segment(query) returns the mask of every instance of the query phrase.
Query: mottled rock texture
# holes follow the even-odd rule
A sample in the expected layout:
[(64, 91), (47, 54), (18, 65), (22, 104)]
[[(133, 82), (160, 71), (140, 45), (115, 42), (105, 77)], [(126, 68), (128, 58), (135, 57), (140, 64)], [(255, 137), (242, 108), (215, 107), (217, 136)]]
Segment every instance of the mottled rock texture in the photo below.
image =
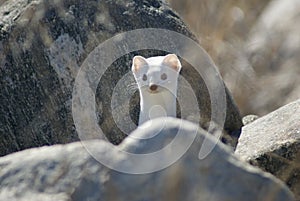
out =
[[(136, 130), (132, 134), (135, 138), (126, 138), (118, 147), (101, 140), (97, 140), (45, 147), (26, 150), (0, 158), (0, 200), (24, 200), (38, 201), (42, 200), (79, 201), (87, 200), (91, 201), (108, 200), (120, 201), (127, 200), (138, 201), (143, 200), (172, 201), (177, 200), (196, 201), (216, 201), (225, 200), (238, 201), (242, 200), (249, 201), (283, 201), (293, 201), (293, 196), (285, 186), (271, 175), (240, 161), (228, 151), (226, 147), (196, 125), (189, 122), (171, 118), (157, 119), (152, 122), (151, 128), (144, 130)], [(176, 146), (180, 149), (184, 148), (180, 143), (176, 145), (172, 143), (178, 134), (181, 140), (193, 140), (192, 144), (180, 159), (169, 167), (159, 171), (146, 174), (126, 174), (109, 169), (98, 162), (95, 158), (109, 159), (116, 167), (123, 167), (125, 171), (128, 165), (136, 162), (125, 153), (128, 152), (140, 155), (144, 153), (152, 153), (154, 148), (159, 150), (167, 145)], [(133, 167), (138, 170), (151, 164), (155, 161), (164, 161), (179, 149), (165, 149), (159, 157)], [(209, 155), (202, 160), (198, 159), (199, 148), (205, 143), (216, 145)], [(137, 140), (137, 138), (144, 139), (154, 134), (158, 134), (149, 140)], [(166, 123), (161, 130), (162, 121)]]
[[(17, 0), (13, 1), (3, 1), (0, 8), (0, 137), (0, 155), (3, 155), (28, 148), (77, 141), (78, 139), (71, 112), (73, 84), (80, 67), (89, 54), (96, 46), (119, 33), (140, 28), (161, 28), (175, 31), (193, 39), (195, 38), (178, 16), (164, 3), (158, 0), (152, 1), (141, 1), (137, 0), (119, 1), (104, 0), (99, 1), (85, 0), (74, 1), (66, 0), (59, 1), (55, 0)], [(117, 127), (111, 113), (111, 99), (113, 90), (120, 78), (130, 71), (131, 60), (134, 55), (140, 54), (146, 57), (166, 53), (158, 50), (145, 50), (127, 54), (117, 60), (109, 67), (100, 81), (97, 91), (97, 114), (98, 122), (109, 141), (115, 144), (120, 143), (126, 135)], [(183, 67), (182, 74), (192, 86), (198, 99), (198, 103), (201, 113), (201, 125), (210, 120), (210, 102), (209, 93), (202, 78), (189, 64)], [(228, 133), (239, 130), (242, 124), (239, 112), (227, 91), (227, 103), (225, 128)], [(130, 114), (133, 121), (137, 122), (139, 110), (139, 99), (137, 91), (131, 100), (130, 109)], [(124, 86), (124, 90), (135, 83), (131, 74), (128, 80), (128, 86)], [(175, 43), (171, 38), (165, 40)], [(143, 37), (136, 40), (143, 40)]]
[(250, 163), (259, 167), (265, 171), (269, 172), (284, 181), (295, 194), (298, 200), (300, 197), (300, 123), (300, 99), (283, 107), (265, 116), (258, 119), (242, 128), (242, 132), (235, 153), (244, 160), (250, 162)]

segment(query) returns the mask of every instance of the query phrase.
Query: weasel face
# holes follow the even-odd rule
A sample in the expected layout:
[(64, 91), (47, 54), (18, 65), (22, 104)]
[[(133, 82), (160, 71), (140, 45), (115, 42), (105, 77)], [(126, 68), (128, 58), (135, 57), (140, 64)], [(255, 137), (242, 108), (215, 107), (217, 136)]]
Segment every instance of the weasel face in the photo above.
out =
[(174, 94), (176, 94), (177, 86), (177, 82), (179, 71), (180, 73), (181, 66), (180, 62), (176, 55), (172, 54), (164, 56), (153, 57), (146, 59), (140, 56), (135, 56), (133, 59), (132, 71), (139, 88), (140, 92), (142, 95), (146, 93), (152, 95), (158, 94), (165, 91), (169, 91)]

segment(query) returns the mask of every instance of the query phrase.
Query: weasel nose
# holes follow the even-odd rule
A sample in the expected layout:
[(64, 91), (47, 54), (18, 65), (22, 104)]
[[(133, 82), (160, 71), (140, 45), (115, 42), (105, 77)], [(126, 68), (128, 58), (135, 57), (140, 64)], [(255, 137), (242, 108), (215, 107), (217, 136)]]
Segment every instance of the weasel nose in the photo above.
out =
[(157, 90), (158, 86), (154, 84), (152, 85), (150, 85), (150, 90), (153, 91)]

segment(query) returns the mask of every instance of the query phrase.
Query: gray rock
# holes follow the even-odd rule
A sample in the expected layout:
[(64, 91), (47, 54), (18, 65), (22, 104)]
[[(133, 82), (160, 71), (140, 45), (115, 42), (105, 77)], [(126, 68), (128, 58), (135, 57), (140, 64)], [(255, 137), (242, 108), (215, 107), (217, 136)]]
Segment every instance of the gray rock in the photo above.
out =
[(300, 153), (300, 99), (283, 107), (265, 116), (258, 119), (242, 128), (242, 132), (235, 153), (242, 159), (249, 162), (274, 175), (286, 183), (295, 194), (298, 200), (300, 197), (300, 179), (299, 175), (300, 169), (300, 163), (299, 159)]
[(257, 119), (260, 118), (256, 115), (247, 115), (243, 117), (242, 120), (244, 126), (251, 123)]
[[(87, 200), (91, 201), (106, 200), (120, 201), (125, 200), (164, 200), (211, 201), (230, 200), (234, 201), (249, 200), (291, 201), (294, 197), (281, 182), (269, 174), (240, 161), (229, 152), (227, 148), (195, 124), (185, 121), (172, 118), (155, 119), (148, 129), (135, 131), (118, 146), (113, 145), (101, 140), (85, 141), (63, 145), (57, 145), (49, 147), (35, 148), (8, 155), (0, 158), (0, 200), (24, 200), (38, 201), (43, 200), (80, 201)], [(155, 172), (151, 171), (147, 174), (128, 174), (109, 169), (97, 161), (108, 161), (110, 165), (120, 169), (124, 172), (141, 172), (152, 166), (165, 162), (175, 155), (178, 150), (185, 150), (184, 155), (168, 167)], [(200, 160), (198, 159), (199, 149), (206, 146), (215, 145), (214, 149), (207, 156)], [(152, 154), (155, 149), (160, 151), (169, 145), (170, 147), (162, 151), (158, 157), (147, 161), (145, 153)], [(186, 142), (192, 142), (187, 151), (184, 146)], [(138, 154), (132, 158), (127, 153)], [(180, 140), (175, 144), (177, 136)], [(161, 123), (165, 122), (164, 128)]]
[[(119, 33), (140, 28), (161, 28), (175, 31), (193, 39), (195, 38), (180, 19), (166, 4), (159, 0), (151, 1), (140, 1), (136, 0), (124, 1), (116, 1), (106, 0), (102, 1), (40, 0), (30, 1), (23, 0), (5, 1), (0, 6), (0, 135), (0, 156), (27, 148), (60, 143), (66, 143), (79, 140), (74, 124), (71, 112), (73, 87), (76, 76), (80, 68), (87, 57), (98, 45)], [(166, 53), (162, 51), (150, 50), (131, 52), (115, 60), (107, 69), (99, 82), (96, 93), (96, 110), (97, 120), (107, 138), (114, 144), (120, 143), (126, 136), (117, 126), (113, 118), (111, 102), (113, 91), (118, 82), (130, 69), (132, 56), (140, 53), (146, 57)], [(199, 122), (206, 122), (210, 120), (211, 111), (209, 94), (204, 82), (191, 66), (186, 66), (183, 70), (182, 74), (192, 86), (196, 94), (201, 113), (201, 120), (195, 119)], [(133, 123), (137, 122), (139, 110), (139, 98), (135, 87), (133, 95), (130, 100), (129, 112), (127, 112), (128, 106), (123, 100), (115, 104), (119, 119), (132, 119)], [(240, 128), (242, 124), (239, 112), (228, 91), (226, 91), (227, 101), (225, 128), (229, 133)], [(134, 85), (133, 75), (129, 74), (122, 87), (128, 89)], [(178, 42), (161, 36), (163, 41), (169, 44)], [(117, 47), (117, 50), (127, 49), (126, 45)], [(108, 60), (114, 57), (107, 52), (106, 59)], [(142, 36), (134, 40), (146, 40)], [(204, 64), (209, 64), (210, 60), (203, 60)], [(130, 127), (131, 131), (135, 128)]]

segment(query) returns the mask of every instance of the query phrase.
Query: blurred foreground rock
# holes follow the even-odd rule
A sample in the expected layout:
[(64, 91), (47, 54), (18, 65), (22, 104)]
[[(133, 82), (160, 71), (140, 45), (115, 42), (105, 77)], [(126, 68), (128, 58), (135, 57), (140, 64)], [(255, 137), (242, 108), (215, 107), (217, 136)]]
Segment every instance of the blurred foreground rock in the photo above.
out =
[(258, 119), (242, 128), (242, 131), (237, 148), (235, 152), (242, 159), (249, 162), (274, 175), (286, 183), (295, 194), (298, 200), (300, 199), (300, 99), (283, 107), (265, 116)]
[[(4, 1), (0, 8), (0, 137), (0, 155), (4, 155), (27, 148), (60, 143), (66, 143), (79, 140), (75, 129), (71, 112), (73, 87), (76, 76), (83, 62), (94, 48), (103, 42), (119, 33), (141, 28), (161, 28), (178, 32), (195, 40), (195, 38), (178, 16), (164, 3), (160, 0), (150, 1), (140, 1), (136, 0), (124, 1), (114, 1), (106, 0), (102, 1), (82, 0), (77, 1), (67, 0), (58, 1), (54, 0), (38, 0), (34, 1), (20, 0)], [(119, 80), (130, 71), (132, 57), (137, 54), (141, 54), (146, 57), (165, 53), (161, 51), (149, 50), (135, 52), (131, 52), (116, 60), (100, 79), (96, 94), (96, 117), (98, 122), (107, 138), (114, 144), (120, 143), (126, 136), (117, 126), (112, 115), (112, 97), (113, 91)], [(211, 111), (210, 95), (202, 78), (191, 66), (183, 66), (182, 74), (192, 86), (195, 92), (201, 112), (202, 123), (210, 120)], [(139, 96), (135, 87), (134, 95), (130, 98), (130, 108), (120, 93), (115, 96), (121, 100), (115, 104), (118, 118), (122, 120), (130, 118), (136, 124), (138, 118), (139, 108)], [(230, 94), (226, 90), (227, 110), (220, 113), (226, 114), (225, 128), (229, 133), (240, 129), (242, 124), (239, 112)], [(130, 89), (134, 84), (133, 76), (129, 73), (121, 87), (123, 92)], [(161, 35), (160, 40), (170, 44), (175, 44), (179, 41), (172, 41), (172, 38), (165, 38)], [(131, 44), (118, 47), (120, 38), (114, 42), (120, 50), (125, 49)], [(138, 44), (147, 39), (140, 35), (134, 42)], [(136, 125), (123, 123), (131, 132)], [(114, 55), (110, 55), (108, 50), (106, 59), (112, 59)], [(203, 60), (205, 65), (211, 61)], [(97, 58), (91, 58), (98, 62)], [(102, 135), (95, 138), (103, 138)]]
[[(90, 201), (109, 200), (118, 201), (129, 200), (136, 201), (140, 200), (173, 201), (177, 200), (196, 201), (216, 201), (225, 200), (238, 201), (242, 200), (249, 201), (283, 201), (293, 201), (292, 195), (282, 183), (269, 174), (240, 161), (227, 150), (227, 148), (196, 125), (189, 122), (171, 118), (153, 120), (151, 127), (145, 130), (136, 130), (132, 134), (135, 138), (128, 137), (118, 146), (99, 140), (89, 141), (31, 149), (0, 158), (0, 200), (38, 201), (42, 200), (71, 201)], [(120, 168), (125, 172), (134, 170), (138, 172), (169, 160), (177, 151), (188, 149), (180, 159), (168, 168), (152, 173), (135, 175), (122, 173), (109, 169), (98, 162), (95, 158), (108, 161), (116, 167)], [(216, 145), (210, 154), (202, 160), (198, 159), (199, 150), (204, 141), (208, 145)], [(159, 157), (146, 161), (147, 155), (141, 155), (145, 153), (152, 154), (155, 149), (161, 151), (161, 147), (166, 147), (170, 146), (162, 151)], [(181, 146), (187, 141), (193, 142), (189, 148)], [(133, 158), (129, 157), (125, 152), (139, 154)], [(158, 134), (149, 140), (137, 140), (137, 138), (145, 139), (154, 134)], [(179, 138), (179, 142), (175, 143), (175, 136)], [(162, 121), (166, 126), (162, 128)], [(130, 167), (133, 163), (137, 166)]]

